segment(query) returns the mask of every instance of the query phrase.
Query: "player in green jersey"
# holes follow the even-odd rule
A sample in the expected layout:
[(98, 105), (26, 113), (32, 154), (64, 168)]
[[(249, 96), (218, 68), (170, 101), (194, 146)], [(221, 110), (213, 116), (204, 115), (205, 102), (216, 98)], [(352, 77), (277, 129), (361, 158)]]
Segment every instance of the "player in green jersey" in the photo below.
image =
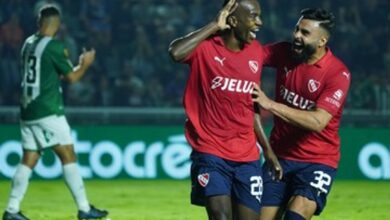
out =
[(107, 211), (94, 208), (87, 199), (83, 181), (77, 167), (76, 157), (73, 145), (70, 128), (64, 115), (63, 99), (60, 85), (61, 79), (71, 82), (77, 82), (84, 74), (93, 62), (95, 58), (95, 50), (85, 51), (80, 55), (79, 64), (74, 68), (69, 60), (67, 52), (62, 43), (54, 38), (61, 24), (59, 9), (52, 5), (46, 5), (40, 11), (38, 21), (39, 29), (37, 33), (27, 38), (21, 52), (22, 76), (21, 112), (21, 133), (23, 152), (23, 156), (12, 181), (12, 187), (7, 207), (3, 215), (3, 220), (25, 220), (29, 219), (20, 212), (20, 204), (28, 187), (29, 179), (43, 149), (51, 147), (62, 162), (64, 179), (78, 207), (78, 219), (95, 219), (104, 217), (108, 215)]

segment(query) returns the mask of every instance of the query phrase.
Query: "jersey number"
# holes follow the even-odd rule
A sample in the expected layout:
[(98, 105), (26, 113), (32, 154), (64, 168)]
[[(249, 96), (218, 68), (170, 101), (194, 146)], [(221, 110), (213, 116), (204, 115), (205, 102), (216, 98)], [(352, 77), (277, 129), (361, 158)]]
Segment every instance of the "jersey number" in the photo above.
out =
[(26, 82), (29, 83), (35, 83), (37, 76), (36, 70), (36, 66), (37, 58), (34, 56), (29, 56), (27, 62), (27, 71)]
[(251, 186), (251, 195), (255, 196), (258, 201), (261, 202), (261, 198), (263, 190), (263, 182), (261, 176), (252, 176), (251, 178), (250, 176)]
[(319, 193), (323, 192), (324, 194), (328, 193), (328, 191), (325, 187), (326, 185), (326, 187), (330, 186), (332, 178), (331, 177), (331, 176), (326, 173), (322, 171), (314, 171), (314, 173), (315, 177), (313, 182), (310, 182), (310, 185), (319, 190)]

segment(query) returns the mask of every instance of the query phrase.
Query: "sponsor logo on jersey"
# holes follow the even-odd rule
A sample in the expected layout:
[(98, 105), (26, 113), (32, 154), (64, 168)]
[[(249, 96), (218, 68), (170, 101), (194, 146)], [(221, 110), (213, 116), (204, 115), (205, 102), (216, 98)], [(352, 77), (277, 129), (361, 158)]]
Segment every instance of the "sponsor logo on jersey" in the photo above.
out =
[(320, 82), (313, 79), (310, 79), (308, 82), (308, 88), (311, 93), (313, 93), (318, 90), (320, 86)]
[(289, 73), (291, 73), (291, 69), (290, 71), (285, 65), (284, 70), (286, 75), (284, 76), (288, 77)]
[(257, 73), (257, 72), (259, 68), (258, 62), (254, 60), (249, 60), (248, 63), (250, 68), (253, 73)]
[(197, 179), (198, 179), (199, 184), (203, 187), (206, 187), (209, 181), (209, 177), (210, 177), (208, 173), (202, 173), (204, 174), (199, 174)]
[(333, 105), (334, 105), (339, 108), (341, 105), (339, 101), (334, 99), (335, 98), (327, 97), (325, 99), (326, 103), (327, 102)]
[(218, 62), (218, 64), (219, 62), (221, 66), (224, 66), (224, 59), (225, 61), (226, 57), (221, 58), (217, 56), (214, 56), (214, 60)]
[(281, 86), (280, 91), (280, 97), (288, 103), (297, 108), (305, 110), (311, 110), (315, 108), (316, 104), (314, 101), (307, 99), (292, 91), (289, 91), (288, 89), (283, 86)]
[(338, 90), (333, 94), (333, 98), (339, 101), (343, 96), (343, 91), (339, 89), (340, 90)]
[(350, 77), (350, 73), (344, 72), (342, 72), (343, 77), (344, 75), (349, 81)]
[(211, 85), (211, 89), (216, 90), (214, 89), (220, 88), (220, 90), (241, 93), (251, 93), (253, 90), (254, 86), (254, 82), (245, 80), (228, 78), (219, 76), (217, 76), (212, 80)]

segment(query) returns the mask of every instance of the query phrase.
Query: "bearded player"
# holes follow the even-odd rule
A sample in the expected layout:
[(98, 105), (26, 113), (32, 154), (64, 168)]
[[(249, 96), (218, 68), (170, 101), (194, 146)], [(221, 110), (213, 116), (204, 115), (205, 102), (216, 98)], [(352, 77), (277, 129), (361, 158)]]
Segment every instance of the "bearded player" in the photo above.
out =
[[(338, 133), (343, 108), (350, 84), (351, 76), (346, 66), (337, 58), (333, 55), (327, 44), (330, 38), (335, 18), (330, 12), (322, 9), (303, 9), (293, 34), (293, 43), (284, 42), (265, 46), (265, 65), (276, 68), (277, 72), (275, 101), (270, 100), (256, 84), (253, 94), (255, 102), (259, 104), (262, 108), (274, 114), (274, 126), (271, 133), (270, 143), (282, 166), (284, 173), (282, 181), (276, 181), (268, 174), (264, 172), (264, 190), (261, 214), (260, 220), (268, 220), (281, 219), (283, 214), (285, 220), (299, 220), (310, 219), (314, 215), (319, 215), (325, 206), (328, 195), (336, 173), (340, 157), (340, 139)], [(263, 168), (268, 170), (268, 165), (264, 164)]]

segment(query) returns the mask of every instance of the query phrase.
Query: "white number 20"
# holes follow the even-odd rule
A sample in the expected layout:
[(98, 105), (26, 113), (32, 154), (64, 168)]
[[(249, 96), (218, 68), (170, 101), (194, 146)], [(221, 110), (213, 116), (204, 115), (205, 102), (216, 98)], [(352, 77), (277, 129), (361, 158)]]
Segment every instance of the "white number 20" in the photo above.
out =
[(261, 176), (252, 176), (251, 178), (250, 176), (251, 186), (251, 195), (255, 196), (258, 201), (261, 202), (261, 198), (263, 190), (263, 182)]

